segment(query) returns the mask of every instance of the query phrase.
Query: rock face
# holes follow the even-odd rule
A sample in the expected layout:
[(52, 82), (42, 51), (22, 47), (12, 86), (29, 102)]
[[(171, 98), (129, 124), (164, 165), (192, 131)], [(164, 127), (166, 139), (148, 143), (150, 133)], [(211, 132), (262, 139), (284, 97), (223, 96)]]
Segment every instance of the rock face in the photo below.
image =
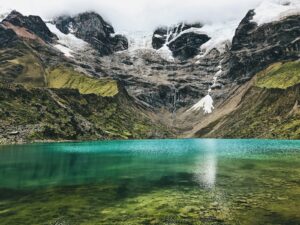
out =
[(1, 24), (0, 25), (0, 48), (4, 47), (8, 47), (19, 38), (17, 36), (16, 34), (13, 30), (9, 29), (8, 29), (4, 26)]
[(13, 25), (14, 26), (25, 28), (32, 32), (38, 36), (43, 40), (47, 42), (51, 42), (56, 38), (54, 34), (50, 31), (42, 19), (38, 16), (31, 16), (33, 15), (28, 16), (24, 16), (20, 13), (14, 10), (1, 22), (4, 23), (9, 23)]
[[(100, 67), (98, 73), (100, 77), (111, 77), (121, 82), (126, 88), (130, 95), (141, 101), (152, 108), (159, 110), (163, 108), (171, 112), (184, 108), (192, 106), (194, 104), (207, 94), (207, 90), (213, 81), (213, 76), (220, 70), (218, 67), (220, 60), (223, 56), (215, 50), (201, 59), (201, 62), (197, 63), (198, 59), (190, 59), (186, 61), (170, 62), (163, 60), (155, 50), (145, 49), (141, 52), (135, 52), (130, 54), (126, 51), (113, 55), (108, 58), (100, 58), (97, 66)], [(214, 91), (213, 95), (215, 99), (220, 99), (226, 90), (222, 88)], [(218, 80), (218, 88), (227, 82), (226, 80)]]
[(190, 33), (186, 33), (181, 35), (175, 40), (169, 43), (168, 45), (170, 49), (173, 53), (173, 56), (183, 60), (186, 59), (192, 58), (192, 57), (196, 56), (199, 51), (199, 47), (210, 39), (207, 35), (203, 34), (199, 34), (191, 32)]
[(272, 63), (285, 60), (297, 60), (300, 56), (300, 16), (298, 15), (288, 17), (283, 20), (265, 24), (258, 26), (255, 22), (251, 21), (255, 13), (252, 9), (241, 22), (234, 36), (230, 53), (228, 57), (228, 61), (227, 65), (229, 70), (228, 75), (232, 79), (242, 82), (251, 78), (256, 73)]
[[(162, 27), (155, 30), (152, 39), (152, 45), (154, 49), (159, 49), (166, 44), (172, 52), (174, 57), (184, 60), (194, 57), (199, 51), (199, 47), (210, 39), (206, 34), (201, 34), (193, 32), (193, 28), (200, 28), (203, 26), (200, 24), (179, 24), (178, 26), (171, 28)], [(189, 32), (189, 28), (191, 31)]]
[(158, 49), (162, 47), (163, 47), (163, 45), (167, 42), (167, 38), (168, 30), (166, 27), (162, 27), (158, 28), (154, 31), (152, 39), (152, 46), (154, 49)]
[(120, 35), (115, 35), (113, 27), (105, 21), (103, 19), (101, 16), (93, 12), (86, 12), (78, 15), (74, 17), (66, 16), (58, 17), (54, 22), (57, 28), (62, 32), (66, 34), (71, 33), (77, 37), (89, 43), (103, 55), (109, 55), (116, 51), (120, 51), (124, 50), (128, 48), (128, 41), (124, 36)]

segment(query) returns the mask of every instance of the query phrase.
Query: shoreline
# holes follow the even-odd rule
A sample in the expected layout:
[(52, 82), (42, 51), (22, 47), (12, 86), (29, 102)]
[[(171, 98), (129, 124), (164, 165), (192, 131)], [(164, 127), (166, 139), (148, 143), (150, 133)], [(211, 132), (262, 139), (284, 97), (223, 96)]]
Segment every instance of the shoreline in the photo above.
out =
[(52, 139), (46, 140), (38, 140), (30, 141), (10, 142), (2, 142), (0, 139), (0, 147), (2, 146), (6, 146), (11, 145), (11, 146), (16, 145), (20, 145), (41, 144), (45, 144), (50, 143), (48, 144), (61, 143), (70, 143), (91, 142), (95, 142), (116, 141), (138, 141), (145, 140), (143, 141), (152, 140), (180, 140), (199, 139), (203, 139), (210, 140), (208, 139), (223, 140), (258, 140), (262, 141), (266, 140), (273, 141), (300, 141), (300, 139), (280, 139), (272, 138), (274, 139), (268, 138), (254, 138), (256, 137), (250, 138), (245, 138), (237, 137), (233, 138), (217, 137), (209, 137), (211, 138), (205, 137), (201, 138), (193, 137), (187, 137), (173, 138), (169, 137), (171, 138), (154, 138), (134, 139), (93, 139), (73, 140), (50, 140)]

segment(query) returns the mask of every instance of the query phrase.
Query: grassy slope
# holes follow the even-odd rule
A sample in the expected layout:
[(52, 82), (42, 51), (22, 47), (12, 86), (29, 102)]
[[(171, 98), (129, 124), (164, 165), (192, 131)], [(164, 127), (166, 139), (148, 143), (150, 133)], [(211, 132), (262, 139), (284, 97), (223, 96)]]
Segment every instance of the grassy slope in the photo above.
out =
[(276, 88), (285, 89), (294, 85), (300, 83), (300, 61), (294, 61), (296, 62), (292, 62), (282, 63), (283, 62), (276, 63), (272, 65), (268, 68), (257, 75), (257, 81), (256, 86), (263, 88)]
[[(84, 95), (80, 94), (77, 90), (65, 89), (45, 89), (39, 88), (29, 89), (22, 86), (12, 86), (0, 85), (0, 143), (28, 142), (38, 140), (84, 140), (107, 139), (149, 138), (170, 136), (170, 134), (165, 127), (153, 123), (146, 114), (131, 102), (131, 100), (119, 94), (114, 97), (102, 97), (94, 94)], [(18, 134), (14, 135), (14, 131), (18, 131)]]
[[(170, 132), (164, 127), (154, 122), (127, 94), (114, 80), (102, 79), (95, 79), (77, 71), (71, 66), (52, 57), (50, 52), (43, 45), (38, 52), (24, 42), (19, 42), (14, 46), (0, 50), (0, 143), (30, 142), (37, 140), (80, 140), (144, 138), (162, 137), (171, 136)], [(40, 58), (48, 55), (52, 60), (46, 63), (47, 69)]]
[(35, 54), (30, 47), (23, 43), (19, 42), (14, 48), (6, 48), (0, 50), (0, 81), (17, 83), (23, 84), (24, 86), (31, 87), (40, 87), (44, 86), (44, 70), (41, 61)]
[(214, 122), (205, 128), (197, 132), (196, 136), (207, 137), (245, 138), (271, 138), (296, 139), (300, 139), (300, 82), (299, 77), (300, 73), (299, 62), (289, 62), (287, 63), (278, 63), (271, 66), (257, 75), (255, 84), (249, 89), (243, 97), (239, 107), (233, 112), (217, 121)]
[(115, 96), (118, 92), (118, 87), (117, 82), (113, 80), (103, 79), (97, 79), (90, 77), (84, 75), (80, 73), (69, 67), (63, 66), (59, 66), (49, 70), (46, 76), (47, 86), (51, 88), (62, 88), (77, 89), (80, 93), (85, 94), (96, 94), (102, 96)]
[(46, 67), (42, 62), (41, 57), (45, 57), (43, 55), (52, 55), (45, 46), (41, 47), (37, 50), (33, 49), (34, 43), (29, 44), (24, 42), (19, 41), (13, 46), (6, 48), (0, 50), (0, 81), (10, 83), (20, 84), (26, 87), (46, 87), (59, 89), (61, 88), (76, 89), (83, 94), (96, 94), (102, 96), (115, 96), (118, 92), (118, 86), (116, 81), (107, 79), (95, 79), (77, 71), (71, 66), (62, 62), (51, 63), (47, 63)]

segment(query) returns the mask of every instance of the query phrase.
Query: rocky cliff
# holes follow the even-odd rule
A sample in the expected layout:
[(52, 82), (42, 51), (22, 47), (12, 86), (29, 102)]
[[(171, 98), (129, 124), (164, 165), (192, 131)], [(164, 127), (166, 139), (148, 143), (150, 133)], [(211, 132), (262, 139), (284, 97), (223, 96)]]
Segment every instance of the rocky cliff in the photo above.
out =
[(113, 27), (108, 23), (99, 15), (93, 12), (86, 12), (73, 17), (67, 16), (61, 16), (55, 19), (54, 22), (56, 26), (62, 33), (67, 34), (72, 33), (77, 37), (91, 44), (95, 49), (99, 51), (101, 55), (109, 55), (115, 52), (124, 50), (128, 49), (128, 43), (127, 38), (121, 35), (115, 34)]
[(173, 55), (173, 56), (182, 60), (192, 58), (199, 53), (200, 46), (207, 42), (211, 38), (207, 36), (209, 35), (194, 32), (194, 28), (200, 28), (204, 25), (200, 24), (189, 24), (181, 23), (174, 27), (161, 27), (156, 29), (153, 34), (152, 41), (152, 45), (154, 49), (159, 49), (165, 46), (169, 48)]
[(13, 30), (20, 35), (24, 34), (24, 36), (27, 31), (29, 31), (29, 33), (37, 35), (38, 37), (47, 42), (51, 42), (56, 38), (54, 34), (50, 32), (50, 31), (42, 19), (38, 16), (31, 16), (33, 15), (28, 16), (24, 16), (20, 13), (16, 11), (12, 11), (2, 22), (5, 26)]
[(288, 16), (282, 20), (269, 23), (259, 26), (256, 22), (252, 21), (255, 11), (251, 10), (247, 14), (238, 27), (234, 36), (230, 53), (228, 56), (228, 76), (234, 80), (249, 80), (253, 75), (274, 62), (286, 60), (295, 60), (299, 59), (300, 55), (300, 15), (294, 15)]

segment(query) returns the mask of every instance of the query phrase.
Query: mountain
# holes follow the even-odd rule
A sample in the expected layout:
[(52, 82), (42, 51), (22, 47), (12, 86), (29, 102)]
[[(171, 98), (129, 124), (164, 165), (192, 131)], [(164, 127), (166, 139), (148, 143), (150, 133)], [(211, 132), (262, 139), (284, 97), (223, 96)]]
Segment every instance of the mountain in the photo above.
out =
[(97, 78), (88, 72), (83, 65), (76, 61), (67, 57), (58, 50), (59, 38), (49, 30), (47, 26), (38, 16), (25, 16), (13, 10), (0, 24), (0, 42), (1, 52), (0, 59), (1, 63), (0, 72), (0, 115), (1, 120), (0, 131), (0, 143), (20, 143), (34, 141), (85, 140), (106, 139), (115, 139), (169, 137), (173, 135), (170, 129), (163, 125), (157, 123), (154, 115), (141, 104), (128, 95), (126, 91), (118, 81), (106, 78)]
[(0, 75), (1, 109), (0, 142), (4, 143), (52, 140), (85, 140), (121, 138), (207, 137), (254, 138), (281, 138), (296, 139), (300, 138), (299, 101), (299, 80), (300, 4), (295, 0), (283, 2), (266, 0), (255, 9), (249, 11), (241, 21), (235, 20), (212, 24), (183, 22), (170, 27), (162, 26), (152, 32), (130, 33), (116, 33), (113, 27), (95, 12), (86, 12), (73, 16), (63, 15), (46, 22), (37, 16), (25, 16), (18, 12), (13, 11), (3, 19), (0, 25)]
[(66, 16), (61, 16), (55, 19), (54, 23), (56, 26), (62, 33), (66, 34), (73, 33), (76, 37), (85, 41), (90, 44), (103, 55), (108, 55), (114, 52), (128, 49), (128, 41), (124, 36), (115, 34), (113, 27), (105, 21), (103, 19), (101, 16), (93, 12), (85, 12), (87, 13), (82, 13), (74, 17)]

